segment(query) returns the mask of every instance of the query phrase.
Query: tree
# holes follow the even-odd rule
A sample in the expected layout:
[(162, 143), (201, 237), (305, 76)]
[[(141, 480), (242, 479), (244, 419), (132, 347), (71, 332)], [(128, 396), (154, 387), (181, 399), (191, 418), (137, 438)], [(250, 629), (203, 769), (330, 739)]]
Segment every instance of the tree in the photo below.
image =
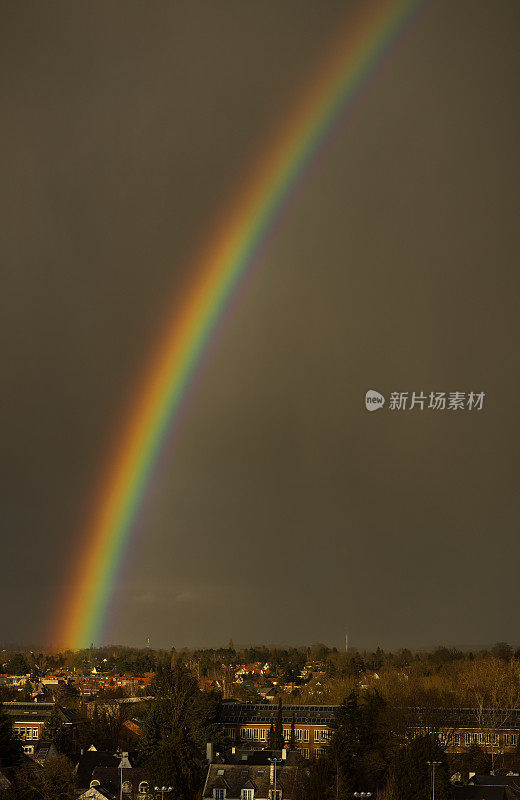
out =
[(491, 655), (495, 657), (499, 658), (505, 661), (509, 661), (513, 656), (513, 649), (508, 643), (504, 642), (497, 642), (491, 649)]
[(460, 761), (461, 769), (464, 779), (468, 779), (470, 772), (481, 774), (486, 774), (490, 772), (492, 764), (491, 756), (484, 751), (478, 744), (472, 744), (462, 756)]
[(173, 785), (178, 800), (191, 800), (202, 786), (203, 776), (203, 761), (201, 751), (207, 741), (211, 741), (214, 732), (216, 701), (215, 696), (202, 697), (195, 679), (178, 658), (169, 666), (159, 666), (151, 688), (154, 697), (145, 720), (140, 752), (140, 759), (154, 785)]
[(54, 706), (51, 716), (47, 719), (43, 727), (41, 737), (43, 740), (53, 742), (58, 749), (61, 742), (64, 725), (63, 721), (57, 706)]
[(356, 769), (360, 746), (360, 734), (362, 717), (358, 702), (358, 697), (355, 692), (351, 692), (341, 705), (336, 712), (333, 727), (334, 731), (329, 745), (328, 754), (336, 775), (336, 795), (339, 800), (345, 800), (351, 797), (356, 787)]
[(397, 752), (390, 769), (389, 787), (391, 796), (398, 800), (430, 800), (432, 792), (432, 771), (427, 762), (441, 762), (435, 769), (435, 795), (438, 800), (444, 800), (450, 796), (450, 788), (446, 756), (437, 736), (427, 734), (415, 738)]
[(15, 737), (11, 719), (5, 713), (0, 703), (0, 767), (10, 767), (18, 761), (21, 753), (21, 745), (19, 740)]
[(289, 749), (292, 751), (296, 749), (296, 744), (295, 721), (295, 716), (294, 711), (292, 715), (290, 734), (289, 745)]
[(20, 653), (15, 653), (8, 663), (7, 666), (7, 670), (8, 674), (20, 676), (27, 675), (30, 671), (29, 665), (25, 657)]
[(282, 701), (280, 697), (278, 703), (277, 715), (274, 730), (274, 739), (275, 747), (272, 749), (277, 749), (281, 750), (284, 746), (283, 721), (283, 712)]
[(42, 768), (35, 764), (30, 764), (23, 767), (16, 773), (14, 787), (18, 796), (24, 800), (74, 800), (77, 796), (77, 791), (74, 783), (72, 763), (63, 755), (59, 755), (54, 758), (47, 760)]
[(272, 722), (271, 722), (269, 731), (268, 736), (268, 749), (271, 750), (275, 750), (276, 748), (276, 743), (274, 727)]

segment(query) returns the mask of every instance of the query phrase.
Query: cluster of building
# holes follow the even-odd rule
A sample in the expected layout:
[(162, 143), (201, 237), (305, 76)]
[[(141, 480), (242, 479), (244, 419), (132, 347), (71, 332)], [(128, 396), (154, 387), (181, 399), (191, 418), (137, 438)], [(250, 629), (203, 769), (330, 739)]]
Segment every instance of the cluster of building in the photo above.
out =
[[(306, 705), (282, 706), (281, 713), (285, 748), (277, 751), (268, 750), (269, 732), (279, 721), (280, 709), (277, 705), (222, 701), (219, 712), (219, 722), (230, 744), (230, 748), (218, 754), (210, 744), (207, 753), (207, 773), (202, 800), (292, 800), (306, 759), (319, 758), (324, 754), (333, 731), (336, 706)], [(156, 787), (151, 787), (142, 769), (136, 766), (131, 750), (136, 750), (141, 732), (139, 719), (126, 721), (119, 746), (129, 749), (119, 754), (98, 752), (93, 744), (87, 752), (78, 751), (75, 773), (81, 800), (116, 800), (122, 791), (127, 800), (146, 800), (157, 795)], [(462, 753), (475, 743), (494, 755), (518, 752), (520, 732), (520, 709), (502, 710), (498, 722), (496, 711), (486, 710), (479, 712), (469, 709), (443, 709), (437, 711), (436, 729), (448, 753)], [(14, 730), (22, 741), (25, 754), (41, 764), (55, 755), (54, 745), (42, 738), (45, 724), (57, 713), (60, 722), (70, 730), (70, 739), (78, 743), (82, 726), (88, 721), (76, 712), (51, 702), (4, 702), (4, 710), (11, 719)], [(475, 782), (469, 787), (454, 787), (454, 800), (520, 800), (520, 784), (517, 776), (509, 775), (510, 781), (494, 787), (497, 791), (489, 792), (489, 783), (478, 784), (487, 788), (481, 792)], [(406, 709), (406, 726), (412, 736), (425, 733), (424, 709)]]

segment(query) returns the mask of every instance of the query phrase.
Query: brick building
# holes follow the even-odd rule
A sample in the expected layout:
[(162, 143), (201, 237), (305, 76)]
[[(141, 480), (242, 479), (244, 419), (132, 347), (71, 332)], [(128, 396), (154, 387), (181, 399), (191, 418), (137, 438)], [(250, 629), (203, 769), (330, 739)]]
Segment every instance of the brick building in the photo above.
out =
[[(520, 709), (481, 710), (467, 709), (417, 709), (396, 710), (396, 716), (401, 716), (400, 724), (406, 728), (412, 736), (427, 733), (436, 733), (444, 745), (447, 753), (462, 753), (475, 743), (489, 753), (511, 755), (520, 751)], [(296, 748), (307, 758), (321, 756), (331, 736), (334, 717), (338, 706), (290, 705), (282, 708), (283, 731), (286, 743), (290, 740), (292, 722), (294, 717)], [(278, 708), (275, 704), (263, 704), (224, 702), (220, 708), (220, 722), (232, 743), (241, 743), (253, 749), (267, 749), (270, 726), (276, 724)]]
[[(285, 742), (290, 741), (291, 727), (294, 718), (296, 746), (304, 757), (320, 757), (331, 735), (331, 728), (337, 706), (307, 706), (295, 705), (282, 708), (283, 731)], [(269, 704), (233, 703), (222, 703), (220, 710), (220, 721), (227, 735), (232, 742), (242, 742), (254, 749), (267, 748), (270, 725), (275, 726), (278, 713), (278, 706)]]
[(41, 738), (44, 725), (51, 717), (56, 708), (63, 724), (71, 728), (71, 740), (74, 744), (77, 739), (78, 726), (84, 722), (83, 717), (75, 711), (51, 702), (22, 702), (14, 701), (3, 703), (3, 710), (12, 722), (14, 732), (22, 741), (23, 751), (28, 755), (34, 754), (35, 747)]

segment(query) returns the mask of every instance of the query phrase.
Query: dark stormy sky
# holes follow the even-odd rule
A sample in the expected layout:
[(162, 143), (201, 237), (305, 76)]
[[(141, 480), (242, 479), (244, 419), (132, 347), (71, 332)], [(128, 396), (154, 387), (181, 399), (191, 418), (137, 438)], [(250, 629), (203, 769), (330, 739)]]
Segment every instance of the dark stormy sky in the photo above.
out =
[[(353, 645), (383, 647), (518, 641), (518, 377), (519, 9), (517, 0), (430, 2), (420, 22), (372, 82), (356, 112), (297, 203), (242, 298), (230, 314), (195, 391), (125, 566), (106, 640), (164, 646), (267, 642), (341, 644), (347, 629)], [(2, 388), (0, 641), (44, 644), (111, 446), (161, 329), (193, 272), (193, 256), (215, 225), (355, 12), (371, 3), (276, 0), (12, 2), (1, 3), (2, 279), (0, 325)], [(486, 391), (483, 412), (366, 412), (363, 397), (370, 387), (382, 391)]]

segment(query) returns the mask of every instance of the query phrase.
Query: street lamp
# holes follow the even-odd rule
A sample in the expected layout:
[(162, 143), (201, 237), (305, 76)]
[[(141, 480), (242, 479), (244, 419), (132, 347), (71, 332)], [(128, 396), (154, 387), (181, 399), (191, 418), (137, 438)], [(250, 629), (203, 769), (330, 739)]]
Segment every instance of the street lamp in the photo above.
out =
[(432, 768), (432, 800), (435, 800), (435, 768), (442, 765), (442, 762), (438, 761), (426, 761), (427, 765)]
[(173, 787), (169, 786), (168, 787), (164, 786), (160, 787), (158, 786), (154, 786), (154, 791), (158, 793), (160, 792), (161, 794), (161, 800), (164, 800), (164, 793), (167, 793), (173, 791)]
[(279, 759), (275, 758), (268, 758), (268, 761), (273, 764), (274, 764), (274, 800), (277, 800), (276, 779), (276, 766), (277, 762), (281, 762), (282, 760), (283, 759)]

